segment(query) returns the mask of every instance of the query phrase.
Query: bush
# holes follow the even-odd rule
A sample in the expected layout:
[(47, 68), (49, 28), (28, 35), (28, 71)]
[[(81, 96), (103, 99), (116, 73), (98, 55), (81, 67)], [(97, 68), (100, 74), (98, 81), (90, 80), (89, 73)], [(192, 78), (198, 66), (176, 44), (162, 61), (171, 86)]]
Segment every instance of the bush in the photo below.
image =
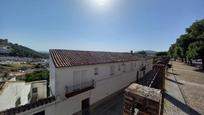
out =
[(30, 74), (27, 74), (25, 77), (25, 81), (28, 82), (41, 80), (45, 80), (49, 81), (49, 71), (45, 70), (41, 70), (43, 71), (36, 71)]

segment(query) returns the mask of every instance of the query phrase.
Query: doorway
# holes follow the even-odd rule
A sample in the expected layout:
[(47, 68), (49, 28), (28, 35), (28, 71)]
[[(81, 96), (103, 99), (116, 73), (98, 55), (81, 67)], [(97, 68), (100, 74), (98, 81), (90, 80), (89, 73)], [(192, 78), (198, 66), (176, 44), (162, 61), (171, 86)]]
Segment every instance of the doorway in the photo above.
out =
[(82, 115), (90, 115), (90, 107), (89, 98), (88, 98), (84, 100), (82, 100)]
[(145, 76), (145, 69), (143, 72), (143, 76)]
[(139, 78), (139, 72), (137, 70), (136, 81), (137, 83), (139, 80), (138, 76)]

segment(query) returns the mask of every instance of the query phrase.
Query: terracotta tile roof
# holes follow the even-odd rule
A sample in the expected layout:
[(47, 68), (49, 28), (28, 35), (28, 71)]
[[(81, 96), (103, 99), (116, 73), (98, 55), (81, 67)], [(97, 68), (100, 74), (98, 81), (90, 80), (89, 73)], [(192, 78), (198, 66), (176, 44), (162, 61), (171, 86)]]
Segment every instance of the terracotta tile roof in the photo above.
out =
[(50, 52), (50, 54), (55, 66), (58, 68), (63, 67), (69, 67), (73, 66), (90, 65), (99, 64), (112, 63), (121, 62), (134, 61), (143, 59), (145, 59), (140, 57), (142, 56), (131, 55), (133, 54), (127, 53), (111, 52), (87, 51), (68, 50), (58, 49), (51, 49)]

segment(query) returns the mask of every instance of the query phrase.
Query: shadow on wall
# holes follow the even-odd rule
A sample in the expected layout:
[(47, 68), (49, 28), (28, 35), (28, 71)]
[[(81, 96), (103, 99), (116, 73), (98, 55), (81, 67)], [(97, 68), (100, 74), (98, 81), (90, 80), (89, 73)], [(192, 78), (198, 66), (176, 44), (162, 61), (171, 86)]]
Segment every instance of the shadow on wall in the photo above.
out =
[(175, 98), (170, 95), (166, 93), (164, 95), (165, 100), (166, 99), (179, 108), (184, 112), (187, 114), (192, 115), (201, 115), (201, 114), (189, 106), (181, 102)]

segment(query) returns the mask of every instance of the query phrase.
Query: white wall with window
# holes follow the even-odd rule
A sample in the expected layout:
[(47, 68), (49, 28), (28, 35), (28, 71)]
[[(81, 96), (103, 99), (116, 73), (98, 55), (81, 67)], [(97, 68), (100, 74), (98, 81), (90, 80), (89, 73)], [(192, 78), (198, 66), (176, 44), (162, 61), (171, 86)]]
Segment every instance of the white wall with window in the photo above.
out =
[(31, 87), (31, 84), (23, 82), (8, 82), (4, 85), (6, 85), (6, 87), (0, 91), (0, 111), (10, 108), (22, 105), (29, 103), (28, 95), (30, 91)]
[(41, 80), (39, 81), (34, 81), (30, 84), (33, 84), (31, 85), (32, 89), (32, 96), (36, 95), (37, 96), (37, 100), (44, 98), (48, 97), (47, 96), (47, 81), (45, 80)]
[[(57, 101), (42, 107), (30, 110), (20, 114), (18, 115), (33, 114), (38, 113), (44, 111), (45, 115), (71, 115), (81, 110), (81, 101), (87, 98), (90, 98), (90, 104), (93, 104), (117, 91), (126, 86), (130, 83), (136, 80), (137, 71), (139, 71), (139, 69), (138, 68), (133, 70), (131, 70), (131, 62), (125, 62), (126, 67), (125, 68), (126, 72), (123, 72), (123, 68), (122, 67), (123, 63), (102, 64), (94, 65), (84, 66), (65, 68), (53, 68), (56, 69), (55, 75), (56, 77), (55, 85), (57, 89), (53, 90), (57, 95)], [(64, 91), (65, 85), (73, 85), (74, 76), (79, 76), (80, 80), (83, 75), (88, 76), (91, 78), (89, 79), (94, 79), (96, 83), (96, 84), (95, 88), (71, 97), (67, 99), (68, 98), (64, 98), (65, 93)], [(147, 68), (146, 72), (150, 71), (151, 70), (152, 60), (150, 59), (147, 63)], [(115, 66), (114, 75), (110, 75), (111, 66)], [(142, 62), (137, 61), (132, 63), (137, 63), (137, 67), (139, 67)], [(98, 68), (98, 75), (95, 75), (95, 68)], [(120, 64), (121, 70), (118, 69), (118, 68)], [(82, 72), (86, 70), (85, 74)]]
[[(77, 66), (62, 68), (52, 68), (50, 69), (55, 69), (55, 73), (53, 72), (56, 75), (52, 75), (50, 76), (55, 76), (55, 78), (49, 80), (56, 80), (54, 81), (50, 81), (50, 83), (54, 82), (55, 84), (55, 89), (52, 89), (52, 90), (59, 101), (60, 104), (57, 104), (56, 109), (66, 109), (66, 111), (55, 110), (59, 112), (58, 114), (64, 115), (68, 113), (72, 114), (81, 110), (81, 101), (86, 98), (90, 98), (90, 104), (93, 104), (102, 99), (125, 87), (131, 83), (131, 82), (136, 81), (137, 70), (138, 72), (139, 70), (140, 65), (143, 62), (139, 61), (134, 61), (130, 62), (126, 62), (101, 64), (93, 65)], [(81, 84), (82, 85), (78, 87), (82, 87), (83, 82), (89, 81), (91, 80), (95, 80), (95, 88), (91, 90), (85, 92), (66, 99), (65, 94), (66, 90), (66, 86), (73, 86), (77, 84)], [(147, 68), (146, 72), (150, 71), (151, 69), (152, 68)], [(135, 62), (138, 65), (134, 66)], [(148, 61), (148, 63), (150, 62), (152, 61)]]
[(22, 105), (24, 105), (30, 102), (32, 97), (32, 90), (34, 87), (37, 88), (38, 93), (37, 94), (37, 95), (39, 99), (46, 98), (47, 96), (47, 86), (46, 81), (26, 82), (22, 81), (21, 81), (8, 81), (3, 89), (1, 89), (0, 94), (0, 111), (11, 108)]
[(116, 66), (112, 65), (110, 67), (110, 75), (114, 75), (115, 73), (115, 67)]

